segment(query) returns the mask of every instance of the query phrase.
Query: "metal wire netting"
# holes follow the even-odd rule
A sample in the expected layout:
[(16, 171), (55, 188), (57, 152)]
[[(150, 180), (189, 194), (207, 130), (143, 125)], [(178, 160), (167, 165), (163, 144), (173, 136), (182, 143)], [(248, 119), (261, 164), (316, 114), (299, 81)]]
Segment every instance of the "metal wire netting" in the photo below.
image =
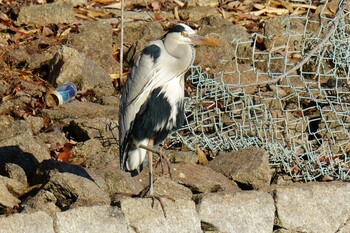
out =
[[(198, 145), (214, 152), (236, 150), (252, 146), (263, 147), (269, 152), (271, 165), (281, 166), (284, 171), (294, 178), (309, 181), (328, 176), (341, 180), (349, 180), (350, 120), (350, 89), (348, 84), (350, 77), (350, 23), (349, 8), (345, 9), (338, 20), (334, 21), (325, 3), (316, 18), (309, 8), (304, 16), (292, 15), (285, 17), (279, 17), (271, 21), (270, 28), (276, 23), (284, 28), (281, 34), (265, 37), (266, 49), (259, 49), (258, 39), (261, 39), (261, 35), (253, 35), (253, 39), (248, 41), (235, 40), (231, 43), (235, 50), (234, 59), (231, 65), (233, 71), (222, 72), (214, 79), (199, 67), (192, 67), (188, 80), (195, 88), (195, 92), (187, 98), (185, 108), (187, 124), (173, 136), (173, 140), (179, 140), (194, 151)], [(272, 80), (294, 67), (317, 44), (331, 28), (334, 23), (336, 28), (330, 39), (298, 70), (275, 83), (267, 84), (258, 84), (267, 80)], [(241, 48), (248, 45), (251, 49), (250, 53), (241, 53)]]

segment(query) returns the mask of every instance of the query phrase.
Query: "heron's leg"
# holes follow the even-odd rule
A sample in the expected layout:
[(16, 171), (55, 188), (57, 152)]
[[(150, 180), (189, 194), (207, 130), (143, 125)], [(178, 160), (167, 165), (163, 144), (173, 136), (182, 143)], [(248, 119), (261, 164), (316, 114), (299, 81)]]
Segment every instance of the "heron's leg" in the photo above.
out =
[(153, 148), (153, 139), (152, 142), (152, 146), (150, 146), (150, 143), (146, 146), (142, 144), (139, 145), (139, 149), (140, 148), (147, 150), (149, 152), (155, 153), (155, 154), (159, 155), (161, 164), (162, 166), (162, 172), (164, 176), (164, 174), (163, 169), (164, 171), (162, 161), (164, 161), (165, 160), (167, 164), (168, 170), (169, 175), (172, 180), (171, 166), (168, 158), (160, 151)]
[[(153, 152), (150, 150), (148, 150), (149, 173), (149, 195), (152, 196), (153, 196), (154, 192), (153, 194)], [(154, 144), (154, 143), (153, 139), (150, 139), (148, 145), (149, 148), (152, 148)]]
[[(154, 150), (152, 148), (154, 144), (153, 138), (152, 140), (151, 138), (148, 144), (148, 147), (146, 147), (142, 145), (139, 147), (148, 150), (149, 169), (149, 183), (148, 196), (146, 197), (152, 198), (152, 208), (153, 208), (155, 198), (160, 204), (165, 218), (167, 217), (164, 204), (160, 196), (154, 194), (153, 185), (153, 152)], [(149, 149), (150, 148), (152, 149)]]

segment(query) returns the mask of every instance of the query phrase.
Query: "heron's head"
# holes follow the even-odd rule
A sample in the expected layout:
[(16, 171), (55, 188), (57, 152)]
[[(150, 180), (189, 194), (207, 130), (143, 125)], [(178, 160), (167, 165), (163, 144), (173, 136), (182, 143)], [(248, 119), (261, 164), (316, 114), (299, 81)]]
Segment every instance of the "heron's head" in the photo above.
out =
[(205, 37), (198, 35), (192, 28), (185, 24), (181, 23), (179, 23), (170, 29), (168, 33), (166, 35), (167, 40), (168, 38), (173, 40), (177, 43), (181, 44), (185, 44), (204, 45), (216, 46), (220, 45), (217, 42), (210, 40)]

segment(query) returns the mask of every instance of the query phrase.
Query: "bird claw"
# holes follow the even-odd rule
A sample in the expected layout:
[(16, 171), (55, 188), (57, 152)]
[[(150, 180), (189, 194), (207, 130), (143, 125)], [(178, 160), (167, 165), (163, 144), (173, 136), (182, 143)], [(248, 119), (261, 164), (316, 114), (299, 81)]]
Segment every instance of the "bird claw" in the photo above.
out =
[(159, 164), (161, 165), (162, 175), (163, 176), (165, 175), (164, 168), (164, 163), (163, 165), (164, 159), (167, 165), (169, 176), (172, 180), (173, 179), (172, 176), (171, 169), (171, 165), (169, 160), (162, 152), (158, 151), (159, 158), (157, 162), (156, 163), (155, 167), (156, 169)]
[(161, 195), (155, 194), (150, 192), (150, 188), (148, 185), (148, 189), (144, 189), (139, 195), (136, 195), (141, 198), (151, 198), (152, 200), (152, 202), (151, 207), (154, 208), (154, 203), (156, 199), (159, 202), (163, 212), (165, 218), (167, 217), (165, 209), (165, 206), (163, 201), (162, 198), (165, 198), (174, 202), (175, 202), (175, 199), (169, 196), (165, 195)]
[(161, 195), (157, 195), (153, 194), (151, 195), (149, 194), (145, 197), (147, 198), (151, 198), (152, 200), (152, 202), (151, 207), (154, 208), (154, 203), (156, 199), (159, 202), (163, 212), (165, 218), (167, 218), (167, 215), (165, 210), (165, 206), (163, 201), (162, 198), (166, 198), (174, 202), (176, 201), (172, 198), (167, 196)]

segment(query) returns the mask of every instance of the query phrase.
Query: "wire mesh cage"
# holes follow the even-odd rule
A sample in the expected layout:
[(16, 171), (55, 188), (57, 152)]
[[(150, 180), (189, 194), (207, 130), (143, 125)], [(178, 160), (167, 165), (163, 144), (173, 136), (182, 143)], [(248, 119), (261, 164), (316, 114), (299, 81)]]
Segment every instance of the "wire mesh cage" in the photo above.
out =
[[(350, 90), (349, 86), (350, 72), (350, 24), (349, 7), (345, 8), (336, 20), (334, 14), (330, 14), (325, 3), (316, 17), (309, 9), (302, 15), (291, 15), (270, 20), (264, 27), (268, 30), (277, 24), (284, 28), (281, 34), (264, 38), (266, 49), (259, 48), (258, 40), (261, 35), (254, 34), (250, 41), (234, 40), (231, 44), (235, 49), (232, 71), (225, 71), (213, 78), (198, 66), (192, 67), (188, 80), (195, 88), (195, 92), (187, 98), (185, 107), (186, 117), (186, 125), (174, 134), (172, 140), (178, 140), (194, 151), (197, 145), (215, 152), (235, 150), (253, 146), (266, 148), (270, 155), (270, 163), (280, 167), (293, 178), (308, 181), (316, 180), (321, 177), (328, 176), (341, 180), (350, 180), (349, 171), (350, 131)], [(300, 68), (279, 79), (283, 75), (309, 54), (313, 55)], [(251, 54), (240, 53), (240, 47), (251, 44)], [(332, 28), (336, 28), (327, 41), (321, 41)], [(324, 42), (314, 54), (309, 53), (320, 42)], [(269, 80), (278, 80), (269, 84)], [(340, 0), (339, 7), (344, 3)]]

